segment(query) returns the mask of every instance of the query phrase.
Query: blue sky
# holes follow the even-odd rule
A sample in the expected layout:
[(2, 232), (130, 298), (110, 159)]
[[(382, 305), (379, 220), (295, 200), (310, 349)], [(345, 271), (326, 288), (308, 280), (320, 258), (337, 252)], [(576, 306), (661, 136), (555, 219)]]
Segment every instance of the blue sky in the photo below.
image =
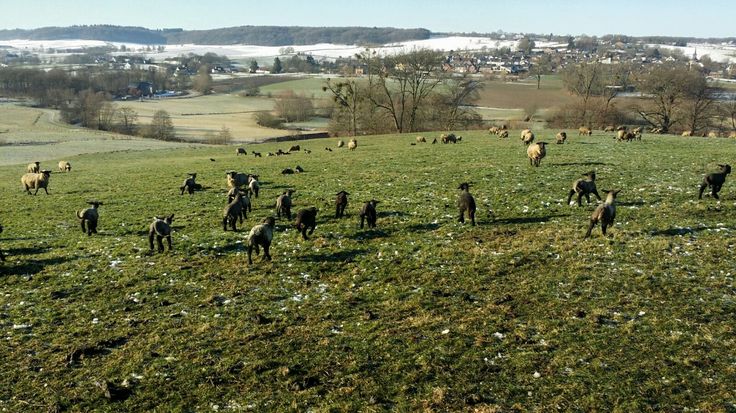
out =
[(323, 26), (366, 26), (412, 28), (421, 27), (436, 32), (490, 32), (494, 31), (597, 35), (610, 34), (715, 37), (736, 37), (736, 1), (628, 0), (605, 1), (517, 0), (513, 1), (477, 0), (454, 1), (450, 0), (302, 0), (253, 1), (249, 0), (117, 0), (0, 0), (0, 29), (99, 24), (132, 25), (155, 29), (164, 28), (205, 29), (246, 25)]

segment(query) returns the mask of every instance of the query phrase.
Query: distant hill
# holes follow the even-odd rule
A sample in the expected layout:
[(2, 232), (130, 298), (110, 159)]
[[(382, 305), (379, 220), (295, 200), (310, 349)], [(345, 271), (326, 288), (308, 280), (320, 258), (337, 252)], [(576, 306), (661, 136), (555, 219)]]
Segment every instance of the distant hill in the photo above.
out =
[(48, 27), (26, 30), (21, 29), (7, 30), (0, 30), (0, 40), (24, 39), (33, 40), (66, 40), (73, 39), (136, 43), (153, 45), (190, 43), (207, 45), (218, 44), (245, 44), (263, 46), (305, 45), (323, 43), (346, 44), (383, 44), (395, 42), (429, 39), (431, 31), (419, 28), (413, 29), (354, 27), (294, 27), (272, 26), (244, 26), (206, 30), (187, 31), (182, 29), (151, 30), (146, 28), (108, 25), (92, 25), (90, 26)]

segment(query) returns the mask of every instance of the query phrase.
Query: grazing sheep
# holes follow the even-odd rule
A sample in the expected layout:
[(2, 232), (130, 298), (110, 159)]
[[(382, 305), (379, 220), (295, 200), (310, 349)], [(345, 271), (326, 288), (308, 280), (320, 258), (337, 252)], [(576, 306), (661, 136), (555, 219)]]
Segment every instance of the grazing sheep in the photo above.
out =
[(301, 232), (304, 240), (308, 240), (307, 234), (307, 230), (311, 228), (309, 235), (313, 233), (316, 227), (316, 217), (318, 210), (314, 207), (304, 209), (300, 210), (297, 213), (295, 226), (297, 230)]
[(286, 216), (288, 220), (291, 220), (291, 205), (292, 207), (291, 195), (296, 191), (289, 189), (278, 197), (276, 203), (276, 209), (277, 215), (280, 220), (282, 213)]
[[(97, 208), (104, 203), (97, 201), (87, 201), (88, 204), (92, 205), (92, 207), (76, 212), (77, 217), (81, 220), (81, 227), (83, 234), (85, 231), (89, 237), (93, 233), (97, 234), (97, 227), (99, 216)], [(84, 227), (86, 222), (86, 228)]]
[(441, 134), (440, 138), (443, 144), (452, 143), (454, 144), (457, 143), (457, 138), (455, 134), (451, 133), (449, 134)]
[(426, 138), (422, 136), (417, 136), (416, 138), (416, 142), (419, 143), (426, 143)]
[(458, 199), (457, 203), (459, 212), (459, 216), (458, 218), (459, 222), (464, 223), (465, 221), (464, 215), (466, 211), (468, 213), (468, 217), (471, 221), (472, 225), (475, 226), (475, 219), (476, 205), (475, 201), (473, 197), (469, 192), (469, 184), (466, 182), (464, 182), (459, 185), (458, 189), (462, 191)]
[(351, 151), (356, 149), (357, 147), (357, 140), (354, 138), (352, 138), (348, 143), (348, 149), (351, 150)]
[(294, 174), (294, 170), (293, 170), (290, 168), (286, 168), (281, 171), (282, 174)]
[(165, 218), (155, 217), (149, 228), (149, 249), (153, 252), (153, 240), (155, 235), (157, 240), (158, 250), (159, 254), (164, 252), (163, 238), (166, 238), (170, 252), (172, 250), (171, 231), (171, 225), (175, 214), (173, 214)]
[(566, 132), (562, 131), (556, 134), (556, 143), (559, 144), (564, 144), (564, 141), (565, 143), (567, 137)]
[(689, 137), (693, 136), (693, 132), (689, 130), (681, 132), (683, 133), (680, 135), (684, 137)]
[(603, 190), (608, 194), (605, 202), (596, 208), (591, 217), (589, 226), (584, 238), (588, 238), (591, 234), (593, 228), (600, 220), (602, 228), (602, 233), (605, 237), (606, 233), (607, 227), (613, 225), (616, 214), (616, 210), (615, 199), (620, 190), (607, 191)]
[(626, 131), (627, 130), (627, 126), (625, 125), (620, 125), (616, 127), (616, 131), (622, 130)]
[(271, 152), (268, 152), (267, 155), (267, 157), (271, 157), (276, 155), (275, 154)]
[(503, 130), (498, 133), (499, 138), (507, 138), (509, 137), (509, 133), (508, 130)]
[(275, 225), (275, 219), (272, 217), (268, 217), (264, 219), (263, 223), (255, 226), (250, 231), (247, 239), (248, 247), (248, 263), (252, 265), (252, 252), (254, 248), (258, 256), (260, 253), (259, 247), (263, 247), (264, 253), (264, 259), (271, 261), (271, 256), (269, 250), (273, 237), (273, 232)]
[(611, 132), (615, 131), (615, 126), (613, 125), (607, 125), (609, 126), (605, 126), (603, 129), (604, 132)]
[(437, 138), (434, 138), (432, 142), (432, 144), (436, 144), (437, 142)]
[(297, 165), (295, 168), (295, 172), (298, 173), (303, 173), (304, 171), (304, 170), (301, 166)]
[(338, 140), (337, 145), (338, 148), (342, 148), (345, 144), (343, 140)]
[(40, 171), (40, 162), (38, 161), (33, 162), (35, 163), (28, 164), (27, 168), (27, 172), (30, 173), (39, 173)]
[(197, 174), (195, 173), (190, 173), (188, 174), (188, 178), (184, 181), (183, 185), (180, 187), (181, 193), (182, 196), (185, 190), (191, 195), (194, 192), (196, 187), (198, 186), (195, 181)]
[(289, 153), (288, 152), (284, 152), (283, 150), (279, 148), (276, 153), (277, 156), (285, 155), (289, 155)]
[(311, 154), (311, 150), (305, 149), (304, 148), (304, 153), (309, 154)]
[(247, 151), (244, 148), (240, 147), (236, 149), (236, 156), (241, 155), (247, 155)]
[(530, 145), (527, 149), (527, 154), (530, 160), (530, 164), (536, 167), (540, 165), (541, 160), (546, 156), (546, 150), (545, 148), (546, 142), (538, 142)]
[(719, 137), (719, 136), (718, 132), (712, 131), (711, 131), (707, 133), (707, 137), (711, 138), (715, 138)]
[(244, 193), (240, 191), (237, 191), (234, 198), (228, 204), (223, 211), (223, 218), (222, 222), (224, 231), (228, 231), (227, 230), (228, 223), (233, 231), (237, 231), (236, 226), (236, 222), (239, 218), (242, 225), (243, 219), (243, 203), (242, 199), (244, 195)]
[(590, 193), (594, 194), (600, 202), (601, 198), (595, 184), (596, 175), (595, 171), (591, 171), (582, 175), (588, 178), (586, 179), (578, 179), (572, 184), (572, 188), (569, 193), (567, 203), (570, 204), (573, 194), (577, 194), (577, 200), (578, 206), (582, 206), (581, 200), (584, 195), (586, 198), (589, 205), (590, 203)]
[(699, 195), (698, 199), (702, 199), (702, 195), (706, 187), (711, 187), (711, 194), (714, 198), (719, 199), (718, 193), (725, 182), (726, 177), (731, 171), (730, 165), (726, 164), (718, 164), (720, 170), (717, 172), (708, 174), (704, 177), (703, 181), (700, 186), (699, 191)]
[(243, 186), (247, 185), (249, 176), (243, 173), (239, 173), (235, 171), (226, 171), (227, 181), (227, 188), (239, 188)]
[(342, 190), (336, 194), (336, 211), (335, 218), (340, 218), (344, 216), (344, 211), (348, 204), (348, 195), (350, 194), (343, 190)]
[(262, 157), (262, 154), (260, 152), (256, 152), (254, 151), (251, 153), (255, 156), (253, 157)]
[(632, 133), (637, 134), (642, 134), (643, 132), (643, 128), (640, 126), (637, 127), (632, 129)]
[(49, 182), (50, 176), (51, 171), (47, 170), (42, 170), (38, 173), (28, 173), (24, 174), (21, 178), (21, 182), (28, 194), (31, 194), (30, 189), (35, 189), (34, 195), (36, 195), (39, 189), (43, 188), (48, 196), (47, 186)]
[(258, 175), (249, 175), (248, 189), (250, 194), (258, 198), (259, 194), (260, 185), (257, 179), (258, 179)]
[(379, 201), (372, 199), (372, 200), (365, 202), (361, 209), (360, 214), (360, 228), (363, 229), (364, 227), (364, 222), (367, 222), (369, 228), (375, 228), (376, 226), (377, 217), (376, 206), (379, 202)]
[(590, 136), (592, 133), (591, 129), (585, 126), (581, 126), (578, 131), (579, 131), (579, 136), (584, 135)]
[(70, 172), (71, 170), (71, 164), (67, 161), (60, 161), (58, 164), (59, 171), (62, 172)]
[(498, 135), (500, 131), (500, 130), (497, 126), (493, 126), (489, 128), (489, 133), (491, 134)]
[(528, 129), (526, 129), (521, 132), (521, 139), (524, 144), (528, 146), (529, 145), (534, 141), (535, 137), (532, 131)]
[(332, 149), (328, 147), (325, 147), (326, 152), (327, 151), (332, 152)]
[(291, 152), (299, 152), (301, 150), (300, 145), (294, 145), (290, 147), (288, 151)]

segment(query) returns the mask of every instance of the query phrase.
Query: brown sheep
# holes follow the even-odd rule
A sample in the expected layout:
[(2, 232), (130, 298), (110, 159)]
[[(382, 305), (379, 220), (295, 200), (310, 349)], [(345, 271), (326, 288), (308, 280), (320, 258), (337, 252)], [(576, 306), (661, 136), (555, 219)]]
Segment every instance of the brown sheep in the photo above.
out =
[(62, 172), (70, 172), (71, 170), (71, 164), (67, 161), (60, 161), (58, 164), (59, 171)]
[(281, 215), (284, 214), (288, 220), (291, 220), (291, 209), (292, 203), (291, 196), (295, 191), (291, 189), (288, 189), (281, 195), (277, 198), (276, 205), (276, 210), (278, 218), (281, 218)]
[(574, 182), (568, 196), (567, 204), (570, 204), (573, 195), (577, 193), (577, 200), (578, 206), (582, 206), (581, 200), (584, 195), (589, 205), (590, 203), (590, 193), (594, 194), (600, 202), (601, 199), (595, 183), (596, 175), (595, 171), (591, 171), (582, 175), (588, 178), (586, 179), (579, 179)]
[(289, 148), (288, 152), (299, 152), (301, 150), (300, 145), (294, 145)]
[(159, 254), (164, 252), (163, 238), (166, 238), (170, 252), (172, 250), (171, 231), (171, 225), (175, 214), (169, 216), (164, 218), (154, 217), (154, 221), (149, 225), (149, 247), (152, 252), (153, 250), (153, 240), (155, 236), (157, 240), (158, 250)]
[(521, 133), (521, 139), (524, 144), (528, 146), (529, 145), (533, 142), (535, 137), (533, 133), (530, 129), (523, 129)]
[(475, 219), (476, 205), (475, 201), (473, 197), (469, 192), (469, 184), (465, 182), (460, 184), (458, 188), (462, 191), (459, 197), (457, 202), (459, 213), (459, 222), (464, 223), (465, 221), (464, 215), (466, 211), (467, 213), (472, 225), (475, 226)]
[[(97, 227), (99, 216), (98, 207), (104, 203), (97, 201), (87, 201), (88, 204), (92, 205), (92, 207), (76, 212), (77, 217), (80, 219), (81, 228), (83, 233), (86, 232), (89, 237), (93, 233), (97, 234)], [(85, 229), (85, 223), (87, 224)]]
[(360, 214), (360, 228), (363, 229), (364, 227), (364, 223), (367, 222), (369, 228), (375, 228), (376, 226), (377, 218), (376, 205), (380, 202), (375, 200), (372, 200), (365, 202), (361, 209)]
[(348, 195), (350, 194), (343, 190), (338, 192), (336, 196), (336, 211), (335, 218), (342, 218), (344, 215), (344, 211), (348, 204)]
[(27, 168), (27, 173), (39, 173), (40, 171), (40, 163), (39, 161), (35, 161), (35, 162), (28, 165)]
[(588, 238), (591, 234), (593, 228), (600, 220), (602, 228), (602, 234), (606, 236), (607, 227), (613, 225), (616, 214), (616, 210), (615, 199), (620, 190), (607, 191), (603, 190), (608, 194), (605, 202), (596, 208), (591, 217), (589, 226), (584, 238)]
[(263, 247), (264, 251), (264, 259), (270, 261), (272, 258), (269, 251), (271, 243), (273, 239), (273, 232), (275, 225), (275, 219), (272, 217), (268, 217), (264, 219), (263, 223), (255, 226), (250, 231), (247, 239), (248, 247), (248, 263), (252, 265), (252, 252), (255, 248), (256, 255), (260, 254), (259, 247)]
[(591, 129), (585, 126), (581, 126), (578, 131), (579, 131), (579, 136), (587, 135), (588, 136), (592, 135), (592, 133)]
[(356, 149), (358, 144), (357, 145), (357, 140), (354, 138), (352, 138), (348, 143), (348, 149), (352, 151)]
[(295, 226), (298, 231), (300, 231), (304, 240), (308, 240), (307, 233), (308, 228), (309, 230), (309, 236), (313, 233), (316, 227), (316, 218), (318, 210), (314, 207), (304, 209), (300, 210), (297, 213)]
[(719, 164), (719, 172), (711, 173), (705, 176), (700, 186), (699, 191), (699, 195), (698, 199), (702, 199), (702, 195), (706, 187), (711, 187), (711, 193), (714, 198), (719, 199), (718, 193), (721, 189), (722, 185), (725, 183), (726, 175), (730, 174), (731, 170), (730, 165), (726, 164)]

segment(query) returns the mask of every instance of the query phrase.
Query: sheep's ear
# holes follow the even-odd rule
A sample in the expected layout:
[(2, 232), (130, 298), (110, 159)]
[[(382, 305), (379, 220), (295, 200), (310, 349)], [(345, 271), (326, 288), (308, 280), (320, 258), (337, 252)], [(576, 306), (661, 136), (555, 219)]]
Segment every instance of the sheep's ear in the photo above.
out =
[(167, 218), (171, 221), (173, 221), (174, 217), (174, 214), (172, 214)]
[(613, 191), (614, 196), (618, 194), (620, 191), (621, 193), (621, 189), (618, 189)]

